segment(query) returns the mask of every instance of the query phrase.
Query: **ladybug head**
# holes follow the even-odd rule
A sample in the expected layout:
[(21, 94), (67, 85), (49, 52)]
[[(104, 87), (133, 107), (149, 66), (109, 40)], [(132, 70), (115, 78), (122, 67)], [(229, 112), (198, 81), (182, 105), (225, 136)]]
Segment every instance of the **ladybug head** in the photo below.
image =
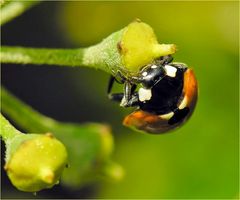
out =
[(141, 71), (139, 79), (141, 84), (146, 88), (150, 88), (152, 87), (162, 79), (165, 75), (165, 70), (163, 69), (163, 65), (159, 65), (153, 64), (148, 66)]

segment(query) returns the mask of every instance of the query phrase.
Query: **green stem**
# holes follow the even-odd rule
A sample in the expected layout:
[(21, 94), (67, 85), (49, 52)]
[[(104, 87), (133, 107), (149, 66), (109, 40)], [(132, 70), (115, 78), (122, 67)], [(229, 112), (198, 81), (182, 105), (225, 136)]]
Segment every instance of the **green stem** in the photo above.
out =
[(1, 113), (0, 115), (0, 125), (1, 123), (0, 130), (0, 135), (5, 142), (10, 139), (11, 139), (17, 135), (22, 133), (20, 132), (11, 125)]
[[(101, 58), (101, 54), (97, 54), (97, 60), (94, 51), (98, 50), (95, 48), (90, 49), (91, 48), (84, 49), (85, 48), (73, 49), (57, 49), (35, 48), (13, 47), (6, 46), (2, 46), (1, 51), (0, 57), (1, 63), (14, 63), (21, 64), (52, 65), (64, 66), (75, 67), (91, 67), (99, 69), (110, 72), (108, 66), (103, 62)], [(92, 59), (91, 61), (91, 57), (93, 57)]]
[(7, 5), (3, 5), (3, 7), (1, 9), (0, 25), (2, 25), (10, 21), (16, 17), (20, 15), (28, 9), (38, 3), (40, 2), (37, 0), (33, 0), (31, 1), (10, 1), (12, 2), (7, 1), (3, 3)]
[(1, 91), (1, 110), (6, 114), (18, 124), (27, 131), (30, 132), (36, 132), (34, 133), (42, 132), (46, 132), (53, 129), (53, 127), (55, 127), (57, 123), (56, 121), (41, 114), (34, 110), (29, 106), (19, 100), (8, 92), (2, 86)]
[(41, 65), (43, 64), (54, 65), (78, 66), (82, 64), (83, 53), (83, 49), (55, 49), (35, 48), (13, 47), (6, 46), (2, 46), (1, 51), (1, 62), (3, 63), (7, 63), (28, 64), (36, 64)]
[(112, 34), (100, 43), (96, 45), (87, 48), (69, 49), (57, 49), (35, 48), (14, 47), (4, 46), (1, 47), (1, 52), (0, 57), (1, 63), (16, 63), (20, 64), (55, 65), (61, 66), (80, 67), (91, 67), (105, 71), (111, 73), (121, 67), (121, 61), (120, 56), (118, 52), (117, 45), (121, 37), (123, 30), (121, 30)]

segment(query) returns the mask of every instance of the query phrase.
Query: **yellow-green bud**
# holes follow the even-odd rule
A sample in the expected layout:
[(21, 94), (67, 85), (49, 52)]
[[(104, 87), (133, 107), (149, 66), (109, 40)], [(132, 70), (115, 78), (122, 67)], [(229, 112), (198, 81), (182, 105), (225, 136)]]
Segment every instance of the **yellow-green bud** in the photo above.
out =
[(112, 133), (111, 135), (111, 130), (109, 126), (105, 125), (98, 125), (99, 127), (99, 131), (101, 142), (101, 146), (99, 154), (99, 158), (104, 160), (109, 158), (113, 150), (114, 143)]
[[(31, 192), (36, 192), (45, 188), (50, 188), (54, 185), (58, 183), (61, 174), (63, 170), (67, 163), (67, 152), (64, 145), (58, 140), (52, 136), (53, 135), (49, 133), (44, 135), (36, 134), (20, 134), (13, 138), (7, 145), (7, 151), (5, 169), (13, 185), (22, 191)], [(11, 148), (12, 145), (15, 148)]]
[(106, 38), (100, 43), (96, 45), (89, 47), (85, 49), (82, 61), (84, 66), (91, 67), (95, 67), (106, 71), (112, 73), (115, 77), (119, 72), (128, 78), (129, 77), (137, 75), (142, 68), (162, 56), (170, 55), (176, 53), (176, 45), (172, 44), (159, 44), (156, 36), (152, 28), (148, 24), (144, 23), (139, 20), (136, 20), (124, 28), (112, 34)]
[(156, 36), (152, 28), (148, 24), (144, 23), (138, 20), (133, 22), (126, 27), (123, 33), (122, 39), (119, 44), (119, 48), (122, 60), (126, 70), (131, 73), (135, 73), (139, 71), (142, 67), (150, 63), (155, 59), (165, 55), (174, 54), (176, 51), (176, 45), (172, 44), (159, 44), (157, 40)]
[(124, 177), (125, 176), (125, 172), (121, 165), (118, 164), (111, 161), (106, 161), (105, 164), (102, 169), (102, 173), (100, 173), (104, 176), (102, 177), (106, 177), (108, 181), (109, 180), (115, 182), (121, 181)]

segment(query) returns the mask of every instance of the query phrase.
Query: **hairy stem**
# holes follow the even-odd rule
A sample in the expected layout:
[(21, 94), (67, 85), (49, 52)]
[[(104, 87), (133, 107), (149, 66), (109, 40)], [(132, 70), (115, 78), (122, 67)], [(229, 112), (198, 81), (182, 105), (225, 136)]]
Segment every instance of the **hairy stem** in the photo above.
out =
[(55, 49), (35, 48), (13, 47), (6, 46), (2, 46), (1, 51), (1, 62), (4, 63), (28, 64), (34, 64), (41, 65), (43, 64), (54, 65), (77, 66), (82, 65), (83, 51), (83, 49)]
[(11, 139), (15, 136), (21, 133), (22, 132), (20, 132), (11, 125), (1, 113), (0, 115), (0, 125), (1, 123), (0, 130), (0, 137), (2, 137), (2, 138), (5, 142), (10, 139)]
[(7, 115), (23, 128), (29, 132), (46, 132), (52, 129), (57, 123), (56, 121), (41, 114), (34, 110), (29, 106), (19, 100), (8, 92), (2, 86), (1, 89), (1, 108), (2, 112), (6, 113)]
[(28, 9), (38, 3), (40, 2), (37, 0), (33, 0), (31, 1), (14, 1), (8, 2), (10, 1), (5, 1), (1, 4), (3, 4), (3, 8), (2, 6), (1, 10), (0, 25), (2, 25), (10, 21), (16, 17), (20, 15)]
[(0, 57), (1, 63), (14, 63), (21, 64), (52, 65), (62, 66), (77, 67), (91, 67), (109, 72), (110, 71), (107, 65), (102, 61), (101, 54), (98, 54), (97, 58), (93, 56), (96, 54), (97, 48), (91, 48), (83, 49), (85, 48), (73, 49), (54, 49), (38, 48), (34, 48), (16, 47), (2, 46), (1, 51)]

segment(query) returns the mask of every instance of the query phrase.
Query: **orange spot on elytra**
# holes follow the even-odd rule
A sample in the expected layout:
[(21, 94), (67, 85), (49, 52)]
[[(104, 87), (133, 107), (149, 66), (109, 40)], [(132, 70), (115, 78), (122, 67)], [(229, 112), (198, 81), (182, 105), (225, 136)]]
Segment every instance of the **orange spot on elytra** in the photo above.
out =
[(150, 116), (146, 116), (145, 119), (146, 122), (151, 123), (157, 122), (159, 119), (157, 116), (153, 115), (148, 115)]
[(158, 121), (159, 120), (158, 116), (145, 112), (140, 110), (141, 111), (138, 111), (134, 112), (124, 118), (126, 119), (123, 120), (123, 124), (126, 126), (142, 126), (146, 124), (150, 124)]
[(144, 116), (144, 112), (140, 111), (135, 112), (133, 115), (135, 118), (143, 118)]
[(184, 85), (183, 89), (184, 93), (187, 97), (188, 101), (189, 102), (191, 103), (196, 102), (198, 93), (198, 89), (197, 82), (195, 75), (192, 69), (189, 69), (185, 72), (184, 77)]

